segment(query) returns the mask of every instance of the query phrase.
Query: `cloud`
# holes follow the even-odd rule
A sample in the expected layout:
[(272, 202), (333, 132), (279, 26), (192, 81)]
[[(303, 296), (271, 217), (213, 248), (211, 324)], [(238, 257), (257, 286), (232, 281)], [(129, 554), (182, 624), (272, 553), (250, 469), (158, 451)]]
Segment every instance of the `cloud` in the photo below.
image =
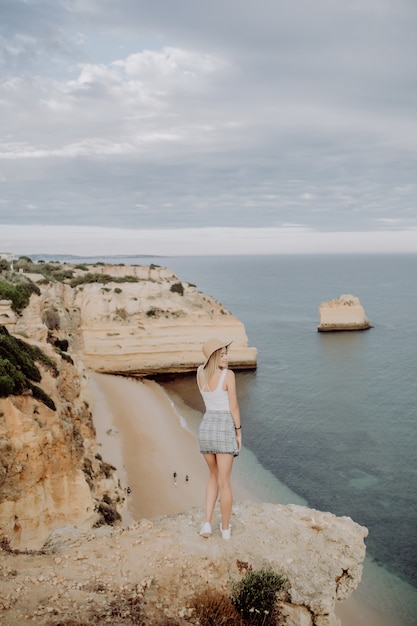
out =
[(417, 4), (407, 0), (351, 0), (326, 0), (290, 2), (273, 0), (196, 3), (190, 0), (145, 2), (141, 0), (45, 0), (41, 5), (31, 0), (3, 0), (0, 48), (5, 71), (0, 82), (0, 110), (5, 130), (0, 138), (0, 223), (64, 224), (137, 228), (260, 227), (279, 228), (291, 221), (321, 232), (383, 231), (390, 220), (399, 220), (397, 228), (414, 230), (417, 223), (417, 153), (416, 86), (413, 77), (416, 52)]

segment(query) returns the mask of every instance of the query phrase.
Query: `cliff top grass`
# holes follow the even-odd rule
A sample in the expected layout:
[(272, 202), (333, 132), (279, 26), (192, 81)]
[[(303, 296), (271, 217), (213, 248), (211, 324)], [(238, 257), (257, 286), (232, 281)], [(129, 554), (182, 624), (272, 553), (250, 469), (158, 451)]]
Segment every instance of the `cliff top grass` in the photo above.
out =
[[(117, 277), (106, 274), (91, 271), (92, 267), (104, 266), (104, 263), (98, 262), (92, 265), (78, 264), (68, 266), (57, 261), (45, 262), (41, 261), (35, 262), (28, 257), (23, 256), (12, 262), (0, 258), (0, 299), (10, 300), (14, 311), (19, 314), (28, 304), (32, 293), (40, 294), (39, 284), (45, 284), (49, 282), (64, 282), (73, 287), (89, 283), (107, 284), (111, 282), (116, 283), (137, 282), (141, 281), (138, 277), (129, 275)], [(27, 274), (42, 274), (43, 278), (36, 285)], [(85, 273), (76, 275), (76, 270), (84, 272)], [(158, 266), (150, 265), (151, 269)]]

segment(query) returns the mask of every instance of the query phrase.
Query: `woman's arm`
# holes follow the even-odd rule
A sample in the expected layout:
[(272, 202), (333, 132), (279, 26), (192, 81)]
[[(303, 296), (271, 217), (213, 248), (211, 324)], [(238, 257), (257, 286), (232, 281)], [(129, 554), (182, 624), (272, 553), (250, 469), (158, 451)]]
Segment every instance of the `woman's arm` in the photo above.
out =
[(238, 446), (239, 451), (241, 447), (241, 427), (240, 410), (237, 398), (236, 386), (235, 373), (231, 370), (227, 370), (226, 379), (226, 387), (228, 394), (230, 411), (232, 415), (235, 427)]

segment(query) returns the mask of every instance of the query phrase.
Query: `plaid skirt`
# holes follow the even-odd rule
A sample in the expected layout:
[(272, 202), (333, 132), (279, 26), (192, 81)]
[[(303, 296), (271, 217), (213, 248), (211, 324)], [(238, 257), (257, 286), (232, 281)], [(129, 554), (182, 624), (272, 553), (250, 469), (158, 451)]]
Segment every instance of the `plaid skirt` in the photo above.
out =
[(200, 424), (198, 433), (200, 449), (200, 453), (225, 454), (231, 454), (238, 457), (239, 451), (237, 446), (235, 426), (232, 415), (229, 411), (207, 411), (204, 415), (203, 419)]

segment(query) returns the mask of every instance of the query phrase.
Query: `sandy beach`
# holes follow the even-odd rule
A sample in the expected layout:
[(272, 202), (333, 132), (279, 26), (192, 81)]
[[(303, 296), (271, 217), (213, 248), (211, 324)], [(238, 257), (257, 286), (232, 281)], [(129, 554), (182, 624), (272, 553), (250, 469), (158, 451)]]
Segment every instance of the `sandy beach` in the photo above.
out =
[[(204, 460), (199, 452), (196, 435), (185, 428), (169, 397), (156, 382), (148, 380), (134, 380), (107, 375), (90, 373), (90, 384), (94, 397), (94, 421), (103, 458), (117, 468), (120, 481), (124, 488), (130, 487), (124, 519), (126, 524), (142, 519), (184, 512), (195, 506), (203, 507), (207, 472)], [(391, 621), (385, 621), (383, 617), (357, 600), (354, 595), (339, 605), (338, 612), (343, 626), (395, 626)], [(259, 496), (247, 489), (234, 475), (232, 481), (235, 500), (259, 501)]]

